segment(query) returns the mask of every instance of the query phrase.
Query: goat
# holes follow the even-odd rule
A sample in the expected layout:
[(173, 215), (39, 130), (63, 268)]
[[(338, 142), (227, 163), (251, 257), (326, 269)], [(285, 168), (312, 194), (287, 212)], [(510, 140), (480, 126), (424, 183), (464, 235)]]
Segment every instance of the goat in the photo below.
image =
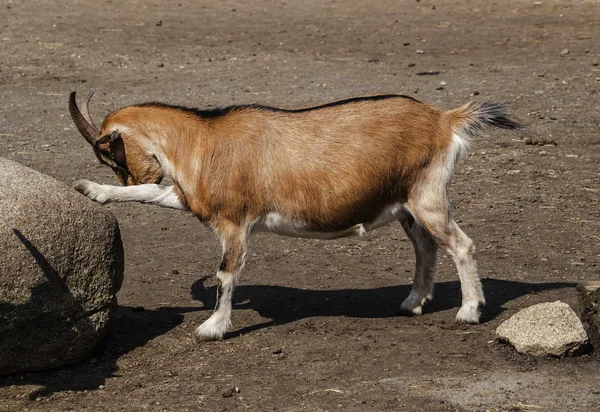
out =
[[(456, 161), (466, 149), (470, 139), (488, 125), (511, 130), (519, 127), (501, 103), (473, 102), (446, 112), (406, 96), (390, 95), (355, 98), (304, 109), (286, 110), (258, 105), (245, 105), (209, 110), (201, 110), (158, 103), (137, 104), (116, 110), (106, 117), (99, 130), (88, 113), (91, 93), (81, 111), (77, 106), (76, 94), (72, 91), (69, 102), (70, 113), (77, 129), (92, 146), (98, 159), (112, 168), (123, 186), (103, 185), (84, 180), (76, 182), (76, 190), (101, 203), (134, 201), (190, 211), (215, 231), (223, 245), (222, 260), (218, 272), (217, 306), (212, 314), (196, 331), (197, 337), (204, 340), (221, 339), (231, 325), (232, 297), (234, 286), (244, 265), (248, 239), (253, 232), (266, 231), (290, 236), (330, 239), (363, 234), (395, 220), (399, 221), (413, 244), (416, 256), (416, 267), (412, 289), (401, 305), (401, 312), (420, 316), (424, 304), (432, 299), (438, 246), (445, 247), (453, 258), (461, 281), (462, 305), (456, 316), (458, 322), (478, 323), (485, 300), (477, 270), (474, 244), (452, 218), (449, 196), (449, 187)], [(172, 178), (173, 186), (158, 185), (163, 177)]]

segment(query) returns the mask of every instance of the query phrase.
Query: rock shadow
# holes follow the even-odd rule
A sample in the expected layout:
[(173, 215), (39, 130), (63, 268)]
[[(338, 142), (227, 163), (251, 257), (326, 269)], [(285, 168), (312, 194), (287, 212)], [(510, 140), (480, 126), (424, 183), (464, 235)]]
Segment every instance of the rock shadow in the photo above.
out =
[[(149, 310), (139, 307), (118, 306), (115, 311), (113, 320), (107, 336), (92, 349), (89, 357), (82, 355), (70, 362), (80, 362), (72, 366), (50, 366), (56, 368), (34, 372), (16, 372), (12, 374), (0, 376), (0, 386), (23, 385), (39, 385), (43, 387), (29, 394), (28, 399), (33, 400), (60, 391), (80, 391), (96, 389), (109, 378), (118, 376), (117, 360), (123, 355), (174, 328), (182, 322), (186, 312), (200, 310), (196, 307), (171, 307)], [(74, 331), (71, 324), (60, 326), (66, 317), (81, 316), (85, 311), (75, 304), (76, 299), (71, 293), (65, 282), (40, 251), (22, 233), (15, 229), (13, 233), (29, 251), (44, 274), (47, 280), (32, 288), (30, 300), (22, 304), (15, 304), (0, 302), (0, 321), (6, 321), (13, 318), (15, 313), (19, 313), (24, 320), (14, 328), (21, 342), (18, 349), (12, 356), (35, 354), (38, 346), (43, 345), (57, 353), (65, 349), (60, 346), (52, 347), (53, 336), (60, 342), (70, 339), (78, 339), (81, 333), (92, 332), (94, 325), (85, 317), (77, 323), (78, 331)], [(40, 342), (36, 335), (36, 324), (42, 327), (44, 322), (54, 321), (58, 327), (46, 338), (51, 342)], [(0, 336), (0, 348), (7, 348), (9, 336)], [(43, 316), (36, 315), (40, 305), (48, 307)], [(48, 302), (58, 302), (55, 307), (48, 306)], [(85, 353), (89, 352), (91, 348), (86, 348)]]

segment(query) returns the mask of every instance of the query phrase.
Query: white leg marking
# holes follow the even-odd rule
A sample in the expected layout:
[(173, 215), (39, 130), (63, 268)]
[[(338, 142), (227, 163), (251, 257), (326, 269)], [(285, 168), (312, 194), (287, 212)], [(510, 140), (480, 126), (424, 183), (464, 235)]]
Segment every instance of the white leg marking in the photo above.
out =
[(479, 323), (480, 313), (480, 306), (479, 302), (475, 301), (465, 301), (462, 305), (456, 317), (457, 322), (475, 324)]
[(461, 283), (462, 295), (462, 305), (456, 317), (457, 322), (474, 323), (478, 323), (480, 316), (480, 306), (485, 305), (485, 299), (483, 294), (482, 287), (477, 271), (477, 264), (475, 258), (475, 248), (472, 241), (458, 226), (453, 220), (451, 226), (453, 235), (448, 248), (452, 256), (458, 271)]
[(218, 307), (206, 321), (196, 329), (196, 336), (202, 340), (221, 340), (226, 332), (231, 326), (231, 319), (232, 305), (231, 301), (236, 275), (235, 274), (219, 271), (216, 275), (220, 282), (220, 287), (222, 295), (218, 301)]
[(78, 180), (75, 185), (75, 189), (93, 200), (103, 204), (113, 202), (127, 202), (132, 201), (159, 205), (165, 207), (177, 209), (184, 209), (183, 205), (174, 191), (174, 186), (162, 186), (154, 184), (146, 184), (131, 186), (120, 186), (104, 185), (85, 180)]

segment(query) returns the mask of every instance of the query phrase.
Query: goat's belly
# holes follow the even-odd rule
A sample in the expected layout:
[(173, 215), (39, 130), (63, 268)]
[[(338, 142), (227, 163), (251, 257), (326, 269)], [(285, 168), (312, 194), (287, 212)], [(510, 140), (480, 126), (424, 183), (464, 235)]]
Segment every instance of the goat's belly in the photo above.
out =
[(396, 220), (405, 218), (409, 212), (400, 204), (394, 204), (385, 208), (369, 222), (354, 224), (349, 224), (329, 231), (315, 230), (311, 228), (311, 225), (305, 222), (294, 221), (286, 218), (277, 213), (269, 213), (260, 218), (253, 227), (253, 231), (269, 232), (292, 237), (307, 238), (332, 239), (353, 236), (361, 236), (370, 231), (376, 229)]

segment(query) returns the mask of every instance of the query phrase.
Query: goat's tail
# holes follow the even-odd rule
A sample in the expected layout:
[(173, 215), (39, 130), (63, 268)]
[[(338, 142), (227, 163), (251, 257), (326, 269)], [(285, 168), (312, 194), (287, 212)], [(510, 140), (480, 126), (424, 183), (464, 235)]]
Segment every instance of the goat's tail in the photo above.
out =
[(491, 126), (500, 128), (514, 130), (523, 127), (509, 115), (507, 108), (504, 104), (495, 102), (482, 102), (474, 101), (466, 104), (459, 108), (449, 111), (445, 113), (449, 121), (452, 132), (468, 140), (483, 131), (487, 126)]

